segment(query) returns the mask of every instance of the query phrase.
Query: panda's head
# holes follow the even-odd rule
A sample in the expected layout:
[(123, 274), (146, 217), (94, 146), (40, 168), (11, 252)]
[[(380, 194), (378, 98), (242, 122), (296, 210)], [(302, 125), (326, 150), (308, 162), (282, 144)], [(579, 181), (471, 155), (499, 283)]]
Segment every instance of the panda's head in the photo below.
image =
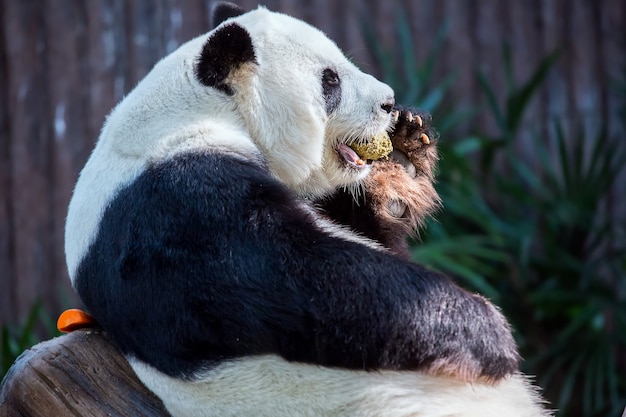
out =
[[(188, 42), (160, 61), (142, 81), (118, 105), (108, 117), (95, 150), (82, 175), (84, 181), (107, 185), (107, 189), (98, 188), (98, 197), (108, 199), (122, 183), (130, 181), (151, 163), (187, 150), (216, 149), (263, 161), (275, 177), (302, 196), (320, 197), (340, 187), (358, 183), (371, 171), (346, 144), (355, 141), (365, 142), (389, 128), (394, 99), (391, 88), (358, 70), (322, 32), (297, 19), (261, 8), (247, 12), (229, 3), (219, 3), (213, 13), (215, 29)], [(89, 186), (86, 194), (96, 193)]]
[(219, 90), (220, 94), (232, 101), (233, 107), (244, 122), (252, 139), (262, 152), (273, 174), (284, 183), (304, 196), (321, 196), (338, 187), (358, 183), (369, 171), (369, 165), (359, 165), (357, 155), (346, 145), (354, 141), (367, 141), (389, 127), (394, 98), (392, 89), (369, 75), (362, 72), (346, 58), (336, 45), (320, 31), (297, 19), (261, 8), (248, 12), (228, 3), (217, 4), (213, 14), (215, 29), (208, 37), (196, 61), (194, 76), (204, 88)]

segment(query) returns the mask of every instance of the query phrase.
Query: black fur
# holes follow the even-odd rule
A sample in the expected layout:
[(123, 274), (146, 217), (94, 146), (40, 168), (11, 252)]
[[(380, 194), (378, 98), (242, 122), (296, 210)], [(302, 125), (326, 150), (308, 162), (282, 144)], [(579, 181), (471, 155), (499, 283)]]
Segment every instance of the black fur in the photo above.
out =
[(195, 370), (246, 355), (277, 353), (289, 360), (356, 369), (416, 369), (426, 367), (436, 359), (451, 357), (479, 361), (483, 375), (497, 379), (517, 369), (516, 347), (506, 324), (482, 299), (464, 291), (443, 276), (384, 252), (333, 237), (319, 230), (295, 196), (257, 164), (213, 153), (181, 155), (152, 166), (116, 195), (104, 213), (97, 236), (77, 270), (76, 287), (86, 306), (126, 354), (132, 354), (170, 375), (188, 376)]
[(393, 253), (406, 259), (409, 259), (407, 236), (406, 228), (399, 222), (394, 224), (387, 222), (382, 222), (377, 214), (374, 210), (371, 204), (368, 204), (368, 195), (367, 191), (354, 196), (351, 192), (344, 188), (340, 188), (332, 195), (319, 200), (316, 205), (321, 208), (323, 212), (335, 221), (366, 237), (376, 241), (392, 251)]
[(246, 13), (246, 10), (235, 4), (228, 2), (218, 2), (212, 7), (211, 19), (212, 27), (215, 28), (229, 18), (236, 17)]
[(322, 91), (325, 102), (327, 115), (331, 113), (336, 109), (337, 109), (341, 101), (342, 92), (340, 79), (337, 73), (331, 69), (327, 68), (323, 70), (321, 82), (322, 82)]
[(256, 62), (252, 40), (248, 32), (241, 26), (235, 23), (231, 23), (223, 26), (210, 35), (204, 46), (195, 66), (195, 74), (197, 79), (206, 86), (215, 88), (229, 95), (233, 95), (234, 91), (231, 85), (227, 84), (226, 80), (230, 73), (235, 70), (242, 64), (248, 62)]

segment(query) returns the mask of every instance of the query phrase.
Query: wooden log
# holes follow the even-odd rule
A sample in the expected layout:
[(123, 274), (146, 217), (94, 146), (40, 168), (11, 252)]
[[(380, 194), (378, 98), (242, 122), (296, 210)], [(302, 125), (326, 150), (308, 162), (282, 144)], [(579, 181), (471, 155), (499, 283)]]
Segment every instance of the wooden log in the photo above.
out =
[(2, 382), (0, 390), (0, 417), (61, 416), (102, 417), (106, 416), (169, 417), (161, 401), (140, 382), (122, 355), (109, 339), (104, 331), (96, 328), (79, 330), (41, 343), (24, 352), (14, 363)]

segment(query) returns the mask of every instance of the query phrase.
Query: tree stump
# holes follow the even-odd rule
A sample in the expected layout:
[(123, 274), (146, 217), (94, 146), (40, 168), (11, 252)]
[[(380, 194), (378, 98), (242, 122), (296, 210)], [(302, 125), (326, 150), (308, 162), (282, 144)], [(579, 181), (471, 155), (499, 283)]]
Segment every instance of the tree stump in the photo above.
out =
[(70, 416), (91, 417), (107, 416), (170, 417), (160, 400), (139, 381), (122, 355), (109, 339), (104, 331), (96, 328), (79, 330), (38, 344), (23, 353), (14, 363), (5, 377), (0, 388), (0, 417)]

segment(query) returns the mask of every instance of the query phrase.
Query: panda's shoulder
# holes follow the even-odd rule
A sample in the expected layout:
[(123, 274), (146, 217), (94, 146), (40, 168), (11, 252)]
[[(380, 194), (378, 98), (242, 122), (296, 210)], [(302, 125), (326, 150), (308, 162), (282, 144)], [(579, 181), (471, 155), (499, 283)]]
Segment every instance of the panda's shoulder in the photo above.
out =
[(255, 187), (270, 188), (278, 190), (282, 193), (291, 194), (281, 183), (274, 178), (263, 160), (228, 149), (215, 148), (201, 151), (180, 152), (167, 158), (150, 162), (144, 170), (127, 188), (124, 196), (128, 198), (156, 196), (168, 196), (170, 201), (181, 200), (186, 200), (189, 207), (193, 201), (195, 205), (205, 202), (209, 204), (225, 204), (235, 198), (244, 200), (249, 198), (250, 189)]

